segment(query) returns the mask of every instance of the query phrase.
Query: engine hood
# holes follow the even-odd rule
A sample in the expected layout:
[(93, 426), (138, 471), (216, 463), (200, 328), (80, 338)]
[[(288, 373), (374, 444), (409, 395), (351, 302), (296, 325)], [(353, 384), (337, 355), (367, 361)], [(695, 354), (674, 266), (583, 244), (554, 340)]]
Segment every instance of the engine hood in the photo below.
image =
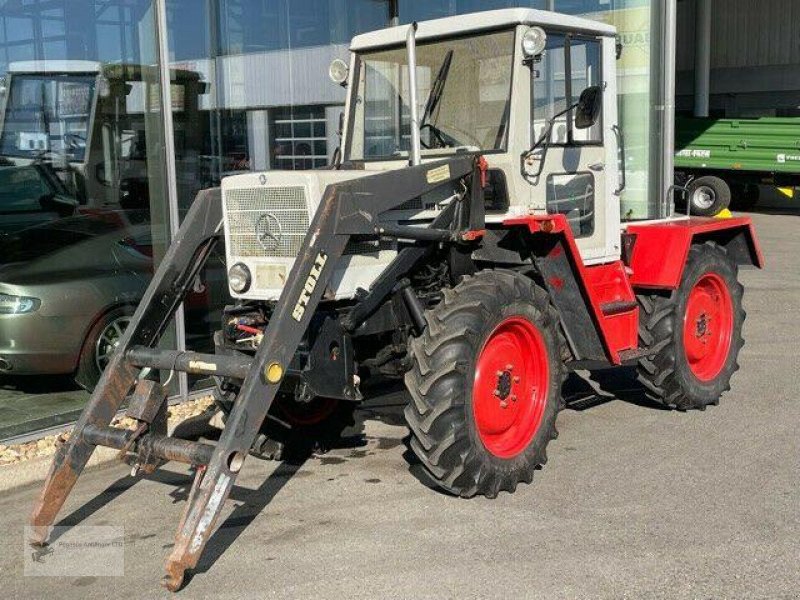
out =
[(305, 186), (310, 207), (314, 212), (318, 206), (326, 187), (330, 185), (370, 176), (376, 173), (363, 170), (326, 170), (299, 171), (293, 170), (279, 170), (256, 173), (250, 173), (240, 174), (224, 178), (221, 185), (223, 196), (228, 191), (236, 189), (280, 188), (284, 187)]

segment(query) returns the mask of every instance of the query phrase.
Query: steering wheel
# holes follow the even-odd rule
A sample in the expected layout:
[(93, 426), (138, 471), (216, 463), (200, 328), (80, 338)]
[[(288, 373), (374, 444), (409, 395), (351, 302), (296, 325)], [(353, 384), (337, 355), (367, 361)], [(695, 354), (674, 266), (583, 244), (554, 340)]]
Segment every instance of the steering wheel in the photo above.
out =
[(421, 132), (427, 129), (429, 129), (434, 139), (439, 144), (428, 144), (420, 139), (420, 144), (426, 149), (430, 149), (450, 147), (456, 147), (452, 142), (448, 143), (444, 138), (444, 133), (431, 123), (426, 123), (419, 127)]

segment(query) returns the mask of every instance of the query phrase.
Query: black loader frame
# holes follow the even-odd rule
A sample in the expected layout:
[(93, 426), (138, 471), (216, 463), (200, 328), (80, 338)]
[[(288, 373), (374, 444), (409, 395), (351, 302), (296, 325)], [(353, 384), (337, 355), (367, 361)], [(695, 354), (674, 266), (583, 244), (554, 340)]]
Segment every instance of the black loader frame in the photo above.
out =
[[(414, 242), (400, 250), (396, 258), (340, 322), (345, 331), (353, 331), (397, 292), (402, 296), (414, 325), (423, 329), (422, 309), (411, 290), (398, 284), (424, 255), (443, 244), (471, 244), (482, 236), (485, 225), (482, 187), (485, 183), (486, 163), (478, 154), (463, 154), (455, 157), (328, 186), (254, 357), (214, 355), (156, 349), (162, 334), (216, 245), (222, 240), (222, 202), (219, 188), (200, 192), (161, 263), (116, 352), (102, 376), (69, 439), (60, 444), (43, 489), (31, 515), (34, 545), (46, 545), (50, 527), (97, 445), (113, 447), (138, 471), (151, 472), (167, 459), (195, 465), (195, 478), (166, 568), (164, 585), (173, 592), (182, 586), (186, 570), (194, 568), (213, 531), (223, 505), (275, 397), (329, 283), (335, 267), (352, 236), (390, 237)], [(166, 390), (146, 374), (161, 368), (244, 380), (216, 446), (178, 439), (166, 436)], [(379, 216), (448, 183), (463, 181), (465, 193), (451, 201), (426, 228), (382, 224)], [(133, 389), (126, 413), (139, 423), (135, 431), (110, 427), (111, 422)]]

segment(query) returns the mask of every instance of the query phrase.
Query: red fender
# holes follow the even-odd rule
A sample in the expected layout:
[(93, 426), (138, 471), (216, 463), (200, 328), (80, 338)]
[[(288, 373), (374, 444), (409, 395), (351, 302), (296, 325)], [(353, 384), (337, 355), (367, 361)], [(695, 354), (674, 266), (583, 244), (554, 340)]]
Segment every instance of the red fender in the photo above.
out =
[[(763, 258), (750, 218), (717, 219), (700, 217), (651, 223), (631, 224), (623, 235), (623, 260), (597, 265), (585, 266), (565, 215), (555, 214), (513, 218), (502, 222), (505, 227), (524, 227), (532, 234), (549, 234), (558, 236), (562, 243), (551, 248), (546, 258), (555, 258), (565, 252), (574, 268), (575, 279), (583, 298), (572, 297), (566, 300), (572, 303), (585, 303), (608, 361), (617, 364), (636, 357), (638, 343), (638, 308), (633, 288), (675, 289), (679, 286), (691, 244), (712, 240), (725, 247), (737, 263), (762, 268)], [(552, 279), (545, 281), (558, 307), (564, 281)]]
[[(510, 227), (523, 226), (532, 234), (547, 234), (558, 236), (561, 243), (551, 248), (543, 258), (558, 260), (565, 253), (573, 267), (573, 275), (563, 274), (559, 277), (547, 276), (545, 281), (562, 316), (562, 321), (573, 349), (580, 359), (600, 360), (604, 358), (613, 364), (619, 364), (628, 358), (627, 353), (635, 352), (638, 345), (638, 307), (623, 263), (619, 261), (598, 265), (588, 266), (584, 265), (570, 227), (564, 215), (555, 214), (513, 218), (503, 222), (504, 226)], [(569, 334), (574, 324), (576, 311), (582, 308), (576, 304), (586, 306), (594, 326), (594, 334), (582, 328), (579, 341)], [(569, 286), (564, 282), (564, 277), (573, 277), (581, 293), (562, 297)], [(597, 339), (602, 346), (599, 357), (591, 348), (593, 343), (587, 344), (589, 336)], [(584, 353), (578, 350), (583, 345)]]
[(762, 268), (764, 263), (763, 256), (750, 218), (744, 217), (725, 219), (693, 217), (685, 219), (651, 223), (629, 224), (623, 237), (623, 258), (632, 271), (630, 281), (635, 288), (678, 289), (691, 244), (712, 240), (725, 247), (739, 265), (749, 265)]

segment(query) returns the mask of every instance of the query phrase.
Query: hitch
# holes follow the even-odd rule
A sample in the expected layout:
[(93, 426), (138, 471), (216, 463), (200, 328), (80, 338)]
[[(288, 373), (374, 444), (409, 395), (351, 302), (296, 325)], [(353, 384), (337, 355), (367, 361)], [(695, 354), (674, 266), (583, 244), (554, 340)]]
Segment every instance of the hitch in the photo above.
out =
[[(69, 439), (58, 448), (43, 488), (30, 517), (35, 545), (46, 544), (51, 526), (97, 445), (120, 449), (121, 458), (133, 461), (135, 471), (151, 472), (163, 461), (174, 460), (195, 466), (195, 478), (166, 567), (164, 586), (174, 592), (183, 585), (185, 572), (195, 566), (214, 529), (224, 503), (278, 391), (289, 374), (289, 367), (351, 236), (373, 236), (380, 215), (449, 182), (462, 180), (471, 193), (453, 201), (427, 229), (417, 230), (419, 243), (403, 249), (345, 321), (343, 331), (330, 324), (323, 327), (323, 339), (348, 341), (347, 332), (357, 327), (395, 291), (395, 285), (435, 243), (470, 239), (463, 234), (483, 228), (483, 200), (480, 187), (485, 164), (479, 156), (466, 154), (436, 162), (385, 172), (327, 187), (254, 357), (161, 350), (156, 348), (163, 332), (221, 237), (222, 220), (220, 189), (205, 190), (198, 195), (155, 274), (116, 351), (103, 374)], [(144, 372), (157, 369), (234, 378), (243, 383), (216, 446), (166, 436), (166, 393), (158, 383), (142, 378)], [(110, 427), (110, 422), (133, 389), (127, 413), (139, 423), (135, 431)], [(347, 370), (341, 382), (344, 397), (357, 401), (359, 397)], [(312, 363), (323, 364), (326, 347), (312, 354)], [(445, 167), (451, 178), (445, 181), (431, 175)], [(382, 234), (408, 235), (415, 232), (384, 229)], [(344, 356), (351, 351), (345, 342), (341, 350)]]

